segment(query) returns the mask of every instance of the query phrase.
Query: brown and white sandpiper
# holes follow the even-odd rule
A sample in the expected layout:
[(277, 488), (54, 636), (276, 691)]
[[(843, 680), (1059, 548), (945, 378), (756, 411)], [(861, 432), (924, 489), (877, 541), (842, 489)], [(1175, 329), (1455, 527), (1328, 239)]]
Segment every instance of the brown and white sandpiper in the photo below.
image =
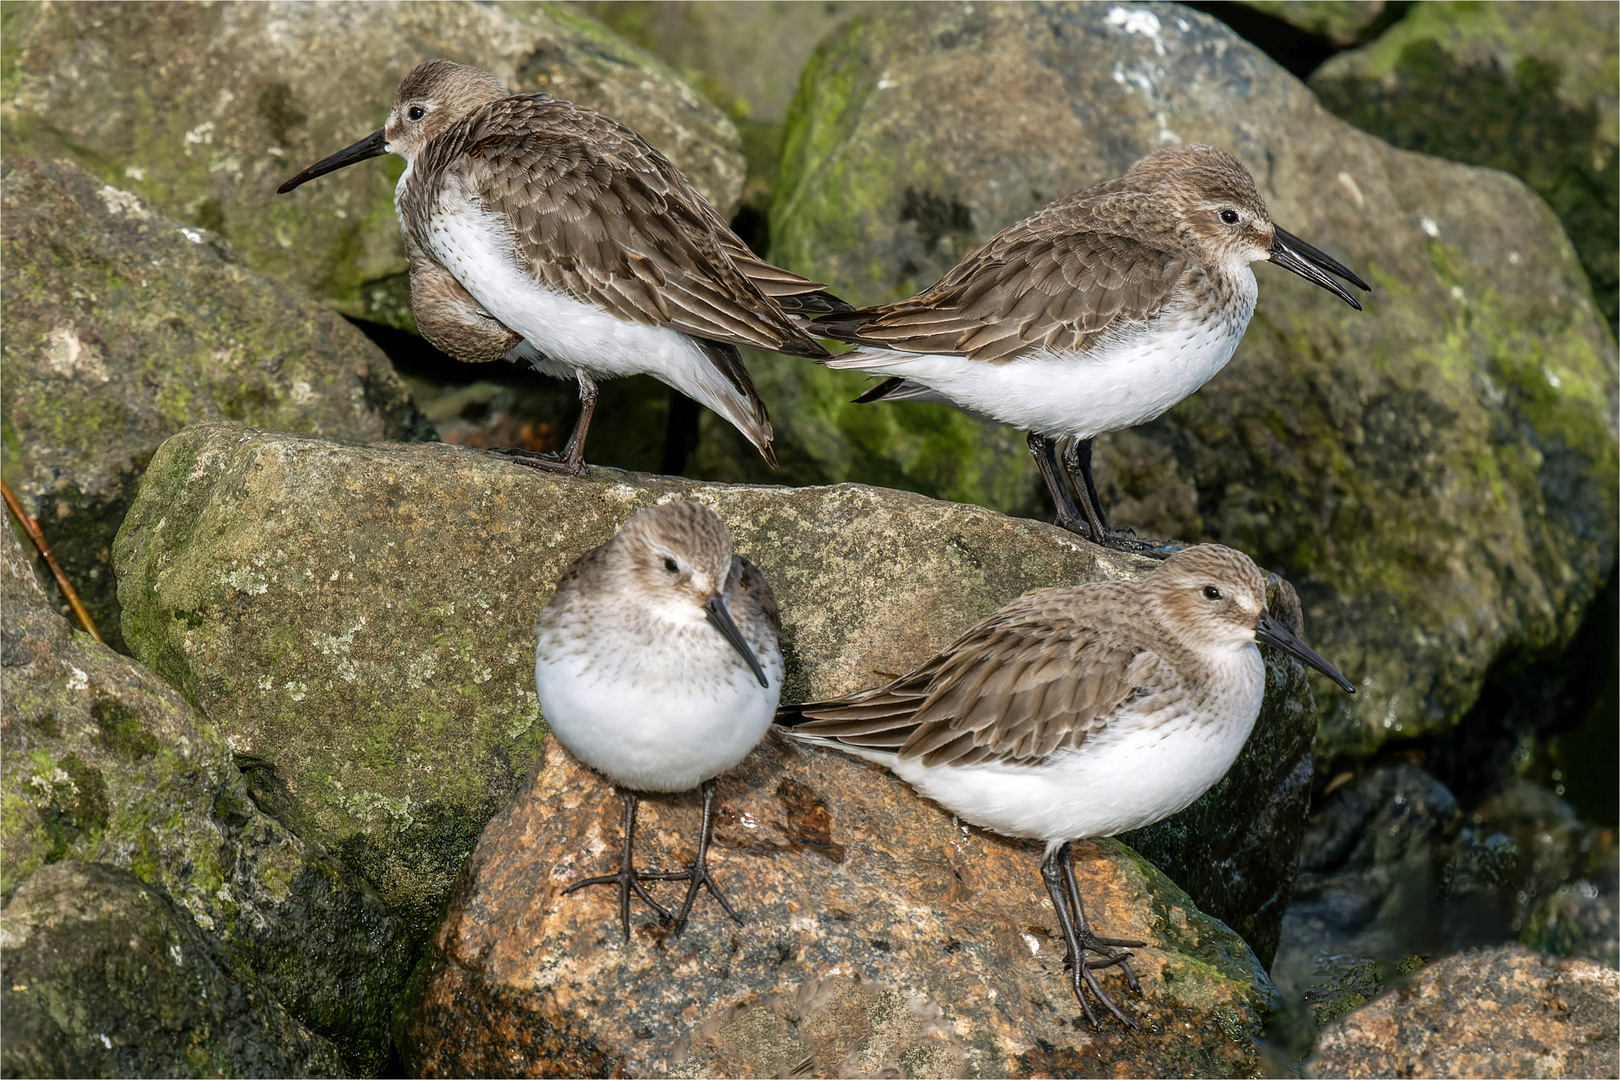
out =
[[(618, 784), (625, 801), (623, 848), (618, 872), (573, 883), (566, 892), (593, 885), (617, 884), (624, 935), (629, 937), (629, 902), (632, 891), (682, 931), (701, 887), (707, 889), (734, 920), (741, 921), (714, 884), (706, 865), (713, 824), (714, 778), (742, 760), (769, 730), (779, 699), (784, 669), (777, 604), (765, 578), (750, 561), (734, 553), (729, 531), (715, 512), (697, 503), (679, 500), (633, 513), (612, 540), (580, 557), (564, 574), (537, 624), (536, 686), (549, 731), (577, 758)], [(632, 850), (638, 792), (680, 792), (699, 787), (704, 794), (702, 827), (693, 864), (684, 872), (642, 873), (633, 869)], [(643, 880), (689, 880), (685, 903), (673, 917), (641, 888)]]
[[(1061, 199), (997, 234), (928, 289), (906, 300), (818, 318), (815, 333), (861, 346), (825, 363), (834, 368), (861, 370), (890, 377), (857, 400), (924, 400), (944, 403), (1029, 432), (1029, 445), (1064, 526), (1099, 541), (1113, 541), (1090, 473), (1090, 440), (1153, 419), (1201, 387), (1229, 361), (1254, 311), (1258, 288), (1249, 263), (1267, 259), (1324, 288), (1359, 310), (1361, 305), (1331, 274), (1369, 290), (1353, 271), (1275, 225), (1247, 169), (1227, 152), (1203, 144), (1164, 148), (1139, 161), (1126, 175)], [(1080, 497), (1078, 506), (1059, 473), (1066, 473)]]
[(599, 379), (648, 373), (730, 420), (774, 466), (769, 414), (736, 350), (749, 347), (820, 359), (829, 356), (799, 325), (802, 316), (849, 309), (817, 284), (756, 258), (679, 170), (635, 132), (592, 110), (542, 94), (508, 96), (492, 73), (444, 60), (429, 60), (403, 78), (384, 127), (289, 179), (277, 191), (284, 194), (321, 175), (390, 152), (407, 159), (394, 197), (410, 264), (413, 314), (424, 337), (451, 357), (472, 363), (509, 358), (579, 383), (583, 410), (561, 456), (512, 452), (528, 465), (571, 473), (580, 469)]
[(1071, 840), (1112, 835), (1150, 825), (1187, 807), (1225, 775), (1249, 736), (1262, 704), (1266, 674), (1256, 641), (1279, 648), (1322, 672), (1350, 693), (1350, 682), (1265, 609), (1265, 579), (1248, 556), (1220, 545), (1199, 545), (1172, 555), (1141, 580), (1033, 590), (1003, 608), (921, 666), (882, 687), (780, 710), (777, 718), (795, 738), (831, 745), (880, 764), (962, 819), (1008, 836), (1045, 840), (1042, 874), (1068, 947), (1073, 991), (1095, 1025), (1082, 983), (1120, 1020), (1131, 1023), (1099, 986), (1091, 968), (1120, 964), (1136, 989), (1126, 949), (1142, 944), (1096, 937), (1088, 925), (1072, 868)]

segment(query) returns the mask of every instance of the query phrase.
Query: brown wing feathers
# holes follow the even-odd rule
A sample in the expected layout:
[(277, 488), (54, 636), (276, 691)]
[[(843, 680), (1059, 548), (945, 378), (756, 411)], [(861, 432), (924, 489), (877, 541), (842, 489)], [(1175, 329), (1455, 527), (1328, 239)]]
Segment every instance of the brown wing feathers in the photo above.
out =
[[(471, 115), (433, 141), (415, 167), (459, 179), (461, 188), (510, 221), (518, 249), (538, 281), (628, 321), (667, 326), (715, 342), (820, 358), (828, 356), (730, 257), (746, 249), (691, 186), (663, 156), (631, 132), (592, 112), (541, 96), (505, 100)], [(820, 286), (749, 256), (747, 267), (764, 275), (766, 288), (779, 294), (815, 296)], [(447, 185), (424, 183), (411, 187), (435, 193)]]
[(1107, 723), (1119, 706), (1132, 696), (1152, 654), (1120, 637), (1054, 610), (1052, 590), (1038, 590), (978, 626), (923, 667), (880, 688), (784, 711), (806, 719), (792, 724), (795, 730), (859, 747), (897, 751), (902, 758), (920, 758), (925, 765), (964, 765), (989, 760), (1032, 765), (1065, 745), (1076, 746)]

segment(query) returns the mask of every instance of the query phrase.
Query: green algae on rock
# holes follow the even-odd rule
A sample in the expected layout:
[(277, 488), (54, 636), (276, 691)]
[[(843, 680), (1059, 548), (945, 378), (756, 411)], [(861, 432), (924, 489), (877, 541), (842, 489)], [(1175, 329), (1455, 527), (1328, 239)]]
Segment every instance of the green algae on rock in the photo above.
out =
[[(1038, 873), (1039, 845), (1009, 841), (967, 828), (891, 775), (832, 750), (769, 738), (718, 784), (721, 809), (709, 864), (746, 921), (739, 929), (712, 905), (701, 907), (681, 937), (638, 912), (632, 942), (623, 945), (610, 890), (562, 895), (570, 880), (599, 871), (617, 850), (620, 811), (611, 784), (551, 742), (524, 791), (486, 828), (437, 934), (421, 987), (402, 1010), (401, 1054), (414, 1075), (552, 1075), (797, 1076), (1253, 1075), (1258, 1067), (1256, 1036), (1274, 993), (1258, 961), (1234, 931), (1203, 913), (1156, 868), (1113, 840), (1078, 845), (1075, 873), (1097, 932), (1147, 941), (1132, 960), (1145, 994), (1131, 995), (1116, 970), (1097, 974), (1140, 1029), (1104, 1019), (1100, 1030), (1087, 1026), (1069, 988), (1062, 938)], [(670, 867), (685, 860), (700, 804), (695, 794), (643, 799), (638, 820), (638, 861)], [(662, 885), (665, 899), (684, 885)]]
[[(1168, 4), (927, 5), (847, 23), (813, 54), (789, 119), (771, 224), (772, 258), (862, 303), (892, 299), (928, 284), (990, 235), (1056, 197), (1118, 174), (1160, 144), (1198, 141), (1224, 146), (1251, 167), (1277, 221), (1362, 271), (1376, 285), (1361, 313), (1262, 263), (1257, 313), (1231, 364), (1199, 392), (1153, 423), (1097, 440), (1097, 477), (1116, 519), (1148, 535), (1226, 542), (1287, 577), (1299, 591), (1313, 643), (1358, 683), (1359, 695), (1322, 694), (1317, 764), (1361, 761), (1389, 740), (1442, 732), (1468, 711), (1491, 664), (1557, 652), (1572, 636), (1615, 555), (1617, 355), (1573, 251), (1549, 208), (1511, 176), (1396, 150), (1326, 113), (1303, 85), (1208, 16)], [(830, 481), (858, 475), (1015, 511), (1035, 479), (1020, 438), (933, 405), (850, 405), (860, 378), (794, 363), (760, 371), (772, 399), (803, 403), (779, 422), (778, 456)], [(964, 456), (944, 489), (938, 451), (948, 445)]]
[[(787, 701), (829, 696), (872, 683), (875, 673), (905, 671), (1029, 588), (1141, 573), (1150, 561), (1103, 551), (1049, 526), (902, 493), (849, 485), (809, 489), (717, 486), (592, 468), (576, 479), (547, 476), (488, 455), (447, 446), (354, 446), (217, 424), (196, 425), (171, 439), (155, 457), (115, 549), (127, 636), (135, 651), (230, 737), (256, 798), (307, 840), (325, 845), (368, 878), (417, 934), (430, 930), (464, 860), (487, 821), (513, 796), (536, 755), (542, 729), (533, 681), (533, 623), (562, 570), (577, 556), (608, 539), (635, 508), (678, 495), (711, 503), (767, 575), (783, 608)], [(1268, 696), (1244, 763), (1215, 798), (1135, 840), (1208, 911), (1218, 911), (1269, 956), (1297, 860), (1314, 712), (1303, 676), (1291, 662), (1273, 663)], [(1279, 586), (1277, 614), (1289, 619), (1286, 586)]]
[(28, 512), (40, 519), (47, 538), (108, 642), (120, 645), (119, 616), (109, 558), (113, 538), (149, 457), (163, 439), (195, 419), (232, 418), (272, 427), (358, 439), (432, 438), (386, 357), (341, 317), (235, 264), (215, 249), (216, 238), (165, 216), (132, 194), (70, 165), (8, 156), (0, 184), (0, 287), (4, 296), (0, 343), (0, 424), (6, 452), (4, 474)]
[(249, 267), (315, 294), (348, 314), (411, 329), (404, 252), (393, 210), (393, 188), (403, 163), (347, 170), (293, 196), (275, 196), (279, 181), (381, 126), (400, 77), (423, 59), (439, 55), (489, 68), (515, 93), (545, 91), (603, 111), (643, 134), (679, 165), (726, 214), (735, 205), (745, 173), (734, 126), (653, 59), (594, 22), (544, 3), (449, 3), (335, 5), (274, 2), (261, 4), (7, 4), (0, 109), (9, 154), (69, 155), (107, 182), (129, 189), (182, 221), (221, 234)]
[[(0, 733), (7, 751), (0, 763), (0, 895), (9, 905), (41, 874), (74, 859), (123, 869), (173, 900), (224, 956), (303, 1023), (338, 1044), (350, 1069), (374, 1070), (386, 1060), (388, 1017), (411, 962), (402, 928), (376, 895), (253, 806), (226, 741), (151, 672), (77, 632), (50, 608), (17, 539), (8, 528), (0, 537), (0, 647), (5, 655)], [(13, 1002), (8, 995), (6, 1050), (13, 1051)], [(16, 975), (7, 956), (8, 984), (31, 981)], [(4, 917), (9, 934), (16, 913), (9, 906)], [(75, 1066), (59, 1075), (86, 1075)]]
[(1328, 110), (1399, 147), (1504, 170), (1520, 177), (1553, 207), (1576, 249), (1612, 332), (1620, 322), (1620, 280), (1615, 239), (1620, 223), (1620, 41), (1616, 6), (1602, 3), (1415, 3), (1400, 21), (1368, 45), (1330, 59), (1309, 80)]
[(7, 1035), (0, 1047), (0, 1069), (6, 1076), (342, 1076), (348, 1074), (334, 1044), (302, 1027), (244, 968), (236, 967), (184, 909), (130, 873), (107, 865), (68, 859), (34, 872), (5, 906), (0, 951), (6, 973), (3, 1000)]

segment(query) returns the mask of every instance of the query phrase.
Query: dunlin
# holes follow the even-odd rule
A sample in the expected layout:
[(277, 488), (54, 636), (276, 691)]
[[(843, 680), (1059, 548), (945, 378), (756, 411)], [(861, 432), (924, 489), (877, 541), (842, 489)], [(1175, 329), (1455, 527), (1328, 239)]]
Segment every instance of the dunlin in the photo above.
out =
[[(815, 333), (861, 346), (826, 363), (890, 377), (858, 400), (929, 400), (1028, 431), (1030, 449), (1058, 509), (1059, 524), (1099, 541), (1113, 539), (1090, 475), (1090, 439), (1153, 419), (1201, 387), (1229, 361), (1254, 311), (1258, 287), (1249, 263), (1267, 259), (1328, 290), (1359, 311), (1360, 304), (1331, 274), (1368, 289), (1351, 270), (1275, 225), (1246, 167), (1214, 146), (1192, 145), (1162, 149), (1138, 162), (1126, 175), (1059, 200), (993, 237), (927, 290), (907, 300), (819, 318)], [(1078, 507), (1061, 474), (1066, 474), (1080, 497)]]
[(1187, 807), (1225, 774), (1247, 739), (1261, 707), (1266, 674), (1256, 641), (1280, 648), (1354, 692), (1344, 676), (1265, 610), (1265, 582), (1249, 557), (1220, 545), (1201, 545), (1175, 553), (1142, 580), (1032, 590), (990, 617), (918, 669), (879, 688), (781, 710), (777, 719), (797, 738), (831, 745), (883, 765), (960, 818), (1005, 835), (1046, 841), (1041, 871), (1067, 945), (1073, 992), (1095, 1025), (1081, 982), (1117, 1017), (1131, 1023), (1098, 984), (1091, 968), (1120, 964), (1136, 989), (1126, 949), (1140, 944), (1095, 936), (1087, 922), (1072, 868), (1072, 839), (1109, 836), (1150, 825)]
[[(579, 760), (603, 773), (619, 787), (624, 799), (624, 836), (619, 872), (576, 882), (566, 892), (593, 885), (617, 884), (624, 935), (629, 937), (629, 904), (632, 891), (682, 931), (701, 887), (707, 889), (734, 920), (741, 921), (709, 876), (706, 859), (712, 833), (714, 778), (739, 763), (769, 730), (781, 689), (784, 662), (778, 642), (780, 620), (774, 596), (759, 569), (733, 551), (729, 531), (713, 510), (681, 500), (632, 514), (613, 539), (579, 558), (565, 573), (537, 622), (537, 692), (550, 732)], [(703, 816), (696, 857), (687, 872), (637, 873), (631, 860), (638, 792), (681, 792), (702, 786)], [(643, 890), (642, 880), (690, 880), (685, 902), (673, 917)]]
[(445, 60), (430, 60), (412, 70), (400, 84), (384, 128), (300, 172), (277, 189), (284, 194), (321, 175), (390, 152), (407, 159), (394, 197), (410, 264), (413, 312), (423, 336), (451, 357), (472, 363), (507, 358), (579, 383), (582, 412), (561, 456), (518, 453), (528, 465), (571, 474), (579, 470), (600, 379), (648, 373), (727, 418), (775, 465), (768, 412), (736, 350), (749, 347), (821, 359), (829, 355), (800, 328), (801, 316), (849, 309), (815, 283), (756, 258), (680, 171), (636, 133), (595, 111), (541, 94), (509, 96), (491, 73)]

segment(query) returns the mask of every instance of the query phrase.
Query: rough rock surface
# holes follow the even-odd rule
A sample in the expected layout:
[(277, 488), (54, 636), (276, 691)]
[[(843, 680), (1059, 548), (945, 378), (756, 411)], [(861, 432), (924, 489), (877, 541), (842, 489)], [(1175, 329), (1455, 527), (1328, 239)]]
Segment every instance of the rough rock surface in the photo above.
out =
[(3, 909), (0, 954), (4, 967), (5, 1040), (0, 1046), (0, 1069), (6, 1076), (340, 1076), (346, 1074), (334, 1044), (304, 1029), (245, 971), (237, 969), (184, 910), (128, 872), (100, 864), (66, 860), (41, 869), (30, 878)]
[[(1360, 270), (1375, 286), (1362, 313), (1282, 269), (1257, 264), (1258, 312), (1232, 363), (1200, 392), (1154, 423), (1098, 441), (1098, 477), (1115, 517), (1151, 536), (1219, 540), (1244, 550), (1297, 586), (1314, 640), (1361, 688), (1355, 698), (1323, 693), (1319, 760), (1358, 761), (1387, 740), (1443, 731), (1472, 705), (1488, 667), (1503, 659), (1555, 652), (1572, 637), (1615, 553), (1617, 352), (1554, 214), (1514, 177), (1396, 150), (1326, 113), (1307, 88), (1211, 18), (1170, 4), (934, 4), (847, 24), (814, 53), (790, 117), (771, 229), (772, 257), (862, 303), (911, 294), (989, 236), (1056, 197), (1123, 172), (1137, 158), (1164, 143), (1202, 141), (1226, 147), (1251, 167), (1277, 221)], [(851, 405), (865, 378), (793, 361), (755, 364), (756, 382), (781, 417), (777, 449), (789, 477), (876, 481), (1012, 510), (1027, 505), (1036, 483), (1021, 437), (930, 405)]]
[[(386, 1058), (389, 1012), (412, 961), (400, 925), (375, 895), (258, 809), (249, 798), (225, 740), (154, 674), (70, 628), (49, 606), (14, 535), (0, 529), (0, 673), (3, 677), (0, 734), (7, 751), (0, 761), (0, 897), (8, 901), (66, 858), (122, 868), (170, 898), (217, 944), (211, 946), (311, 1028), (335, 1040), (353, 1070), (372, 1071)], [(7, 1048), (12, 1048), (12, 998), (6, 999)], [(58, 1075), (87, 1075), (66, 1066)]]
[[(820, 489), (728, 488), (591, 468), (577, 480), (549, 477), (482, 453), (445, 446), (354, 446), (211, 423), (186, 430), (159, 450), (115, 549), (127, 635), (138, 655), (184, 693), (232, 740), (256, 799), (308, 840), (319, 841), (365, 875), (418, 932), (430, 930), (460, 866), (486, 823), (517, 791), (537, 753), (542, 726), (533, 686), (533, 623), (564, 566), (610, 536), (633, 510), (666, 497), (693, 497), (713, 506), (770, 579), (784, 612), (785, 701), (847, 692), (913, 666), (1028, 588), (1140, 573), (1150, 563), (1093, 548), (1052, 527), (902, 493), (850, 486)], [(1180, 818), (1133, 837), (1174, 878), (1185, 877), (1196, 902), (1251, 936), (1268, 958), (1293, 876), (1305, 810), (1313, 707), (1296, 664), (1272, 664), (1267, 701), (1239, 770)], [(1286, 594), (1274, 610), (1290, 618)]]
[(1327, 61), (1310, 79), (1328, 110), (1399, 147), (1510, 171), (1524, 180), (1556, 210), (1579, 255), (1611, 329), (1616, 325), (1620, 283), (1614, 239), (1620, 214), (1620, 36), (1620, 19), (1613, 4), (1508, 2), (1487, 4), (1418, 3), (1375, 42)]
[(144, 201), (71, 165), (18, 159), (10, 145), (0, 184), (0, 289), (4, 300), (0, 336), (0, 423), (5, 449), (4, 476), (41, 527), (106, 640), (121, 645), (115, 583), (109, 562), (112, 541), (144, 468), (160, 441), (189, 422), (226, 417), (278, 428), (361, 440), (432, 437), (386, 357), (340, 316), (222, 257), (212, 237), (150, 208)]
[(393, 208), (393, 186), (404, 165), (396, 158), (345, 170), (286, 197), (273, 194), (282, 179), (381, 127), (401, 76), (424, 59), (438, 55), (490, 69), (514, 92), (546, 92), (599, 109), (637, 130), (667, 154), (727, 214), (740, 193), (745, 169), (732, 124), (650, 57), (591, 21), (541, 3), (434, 3), (333, 5), (278, 3), (8, 5), (4, 29), (8, 41), (0, 81), (8, 153), (65, 150), (105, 180), (132, 190), (191, 224), (221, 233), (250, 267), (317, 293), (346, 313), (410, 328), (406, 266)]
[[(679, 939), (638, 910), (629, 943), (622, 941), (612, 889), (561, 895), (570, 880), (600, 872), (617, 858), (622, 813), (612, 785), (550, 741), (532, 783), (486, 829), (438, 933), (420, 1001), (407, 1005), (400, 1050), (409, 1070), (424, 1075), (555, 1075), (800, 1076), (1240, 1075), (1254, 1072), (1257, 1025), (1272, 993), (1257, 960), (1233, 931), (1197, 911), (1188, 897), (1129, 850), (1113, 842), (1080, 845), (1075, 868), (1089, 916), (1100, 933), (1147, 940), (1134, 963), (1146, 997), (1127, 999), (1117, 971), (1101, 977), (1142, 1027), (1134, 1033), (1110, 1019), (1093, 1032), (1067, 989), (1062, 940), (1038, 872), (1039, 844), (1015, 844), (962, 827), (895, 777), (832, 751), (792, 746), (773, 736), (718, 785), (723, 809), (709, 866), (746, 921), (739, 928), (706, 902)], [(702, 801), (694, 795), (643, 800), (638, 823), (638, 865), (675, 868), (690, 856)], [(671, 883), (654, 895), (677, 902), (685, 885)]]
[(1552, 960), (1515, 945), (1446, 957), (1415, 972), (1409, 983), (1362, 1007), (1324, 1031), (1308, 1071), (1319, 1077), (1441, 1076), (1482, 1077), (1598, 1077), (1614, 1075), (1620, 1051), (1620, 972), (1583, 960)]

